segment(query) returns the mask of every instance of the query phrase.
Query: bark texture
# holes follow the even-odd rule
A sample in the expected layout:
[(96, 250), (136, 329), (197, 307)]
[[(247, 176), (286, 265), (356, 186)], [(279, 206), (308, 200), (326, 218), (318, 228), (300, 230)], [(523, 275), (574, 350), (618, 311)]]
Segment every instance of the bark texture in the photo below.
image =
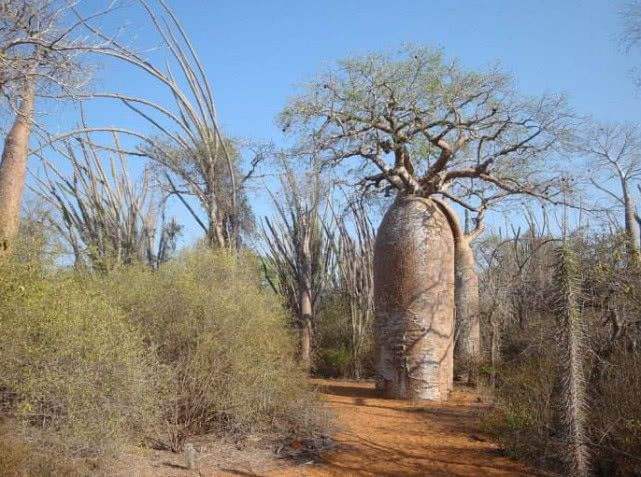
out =
[(624, 220), (626, 236), (626, 245), (629, 257), (632, 263), (638, 264), (641, 260), (640, 243), (641, 242), (639, 225), (636, 219), (636, 204), (628, 189), (628, 185), (626, 181), (622, 179), (623, 202), (624, 206), (625, 220)]
[(564, 411), (566, 455), (568, 475), (576, 477), (586, 477), (590, 475), (589, 456), (589, 450), (587, 444), (587, 427), (586, 408), (587, 396), (584, 375), (584, 357), (585, 351), (582, 315), (579, 303), (580, 283), (580, 272), (578, 259), (575, 252), (565, 243), (558, 251), (555, 279), (557, 288), (556, 311), (562, 328), (561, 339), (561, 358), (560, 362), (563, 380), (563, 390), (565, 401)]
[(312, 307), (311, 294), (305, 290), (301, 294), (301, 316), (300, 320), (301, 324), (301, 361), (304, 367), (308, 372), (311, 368), (311, 353), (313, 333), (312, 320)]
[(29, 139), (31, 128), (35, 95), (34, 77), (28, 77), (25, 81), (22, 91), (20, 105), (17, 111), (15, 120), (5, 140), (0, 165), (0, 256), (8, 254), (18, 233), (21, 205), (26, 173)]
[[(463, 237), (455, 244), (455, 294), (457, 337), (455, 348), (455, 353), (465, 360), (470, 361), (478, 359), (480, 352), (479, 288), (478, 278), (475, 267), (475, 259), (469, 238)], [(471, 380), (475, 379), (470, 375)]]
[(374, 275), (376, 320), (375, 327), (377, 347), (377, 383), (387, 396), (408, 399), (426, 399), (439, 401), (446, 399), (452, 386), (453, 374), (454, 290), (454, 239), (446, 216), (432, 200), (413, 196), (401, 196), (390, 208), (383, 219), (376, 238), (374, 260)]
[(433, 199), (447, 218), (453, 234), (455, 247), (455, 341), (454, 354), (460, 362), (464, 364), (463, 368), (467, 371), (464, 379), (470, 384), (474, 384), (476, 379), (472, 364), (480, 359), (480, 318), (479, 295), (479, 283), (474, 254), (471, 244), (483, 230), (482, 226), (470, 233), (465, 233), (454, 211), (444, 202), (438, 199)]

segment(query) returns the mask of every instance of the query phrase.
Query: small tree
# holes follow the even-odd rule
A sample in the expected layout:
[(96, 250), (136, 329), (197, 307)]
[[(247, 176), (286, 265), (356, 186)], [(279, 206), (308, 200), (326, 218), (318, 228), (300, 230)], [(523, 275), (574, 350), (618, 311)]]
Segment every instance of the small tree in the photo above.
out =
[(302, 362), (306, 369), (311, 369), (311, 358), (314, 321), (319, 300), (327, 284), (332, 253), (330, 241), (327, 235), (321, 214), (321, 209), (325, 200), (320, 177), (316, 171), (311, 172), (305, 181), (297, 179), (294, 172), (286, 166), (281, 178), (281, 183), (285, 195), (284, 200), (272, 196), (274, 206), (278, 215), (276, 221), (266, 218), (263, 236), (267, 245), (267, 254), (263, 262), (266, 276), (273, 290), (281, 296), (295, 317), (297, 326), (301, 329), (300, 349)]
[[(118, 40), (88, 20), (81, 23), (89, 32), (102, 40), (103, 44), (91, 49), (92, 53), (109, 57), (121, 61), (142, 74), (146, 81), (154, 82), (168, 93), (169, 101), (162, 102), (124, 92), (95, 92), (84, 97), (85, 100), (107, 99), (119, 101), (149, 126), (152, 131), (107, 127), (91, 127), (89, 131), (116, 131), (142, 140), (141, 151), (164, 167), (174, 185), (170, 186), (205, 232), (209, 245), (213, 247), (237, 247), (240, 243), (240, 237), (248, 212), (245, 194), (246, 181), (253, 175), (257, 166), (265, 156), (261, 153), (255, 154), (244, 174), (240, 173), (240, 158), (221, 129), (210, 81), (193, 45), (182, 25), (164, 0), (153, 1), (139, 0), (135, 3), (142, 7), (168, 56), (162, 65)], [(187, 195), (195, 197), (205, 216), (204, 222), (183, 197)], [(78, 133), (74, 131), (54, 139), (58, 139)]]

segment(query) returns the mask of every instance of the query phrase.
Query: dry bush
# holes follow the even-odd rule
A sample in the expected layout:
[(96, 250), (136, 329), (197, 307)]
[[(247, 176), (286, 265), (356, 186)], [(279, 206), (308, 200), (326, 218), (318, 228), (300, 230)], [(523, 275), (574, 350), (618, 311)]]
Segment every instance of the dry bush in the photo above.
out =
[[(7, 259), (0, 263), (0, 395), (1, 410), (32, 431), (31, 438), (50, 451), (82, 456), (107, 455), (116, 452), (120, 445), (133, 440), (139, 440), (157, 418), (164, 372), (144, 342), (142, 336), (118, 309), (73, 276), (60, 273), (48, 273), (39, 261)], [(26, 258), (30, 254), (17, 254)]]
[(140, 267), (130, 267), (103, 279), (103, 287), (129, 316), (133, 323), (145, 330), (147, 340), (157, 351), (162, 362), (175, 370), (170, 399), (165, 405), (165, 416), (169, 424), (169, 446), (178, 451), (187, 435), (215, 431), (239, 436), (253, 431), (275, 431), (281, 433), (314, 434), (324, 425), (316, 396), (307, 385), (304, 374), (294, 360), (295, 350), (294, 340), (287, 328), (285, 314), (276, 297), (261, 288), (258, 262), (248, 256), (200, 249), (186, 253), (155, 271)]
[(503, 352), (506, 359), (496, 368), (496, 404), (492, 413), (485, 417), (484, 424), (486, 430), (495, 436), (509, 455), (535, 462), (539, 465), (558, 465), (562, 452), (557, 426), (559, 417), (558, 412), (559, 373), (558, 364), (558, 351), (554, 345), (554, 337), (549, 333), (545, 333), (546, 327), (533, 325), (532, 329), (523, 330), (514, 326), (511, 331), (519, 337), (514, 341), (510, 340), (510, 334), (505, 338)]
[(35, 446), (21, 436), (16, 435), (15, 429), (11, 429), (6, 424), (0, 427), (0, 474), (4, 477), (54, 477), (58, 476), (73, 477), (82, 477), (91, 475), (96, 466), (91, 463), (80, 459), (71, 459), (62, 455), (49, 452)]
[(605, 475), (641, 475), (641, 398), (641, 355), (618, 348), (612, 355), (608, 366), (603, 373), (600, 384), (600, 391), (592, 404), (592, 441), (601, 473)]
[[(484, 301), (484, 313), (495, 319), (492, 330), (499, 333), (499, 347), (489, 371), (494, 375), (496, 403), (494, 412), (485, 419), (487, 430), (493, 433), (511, 455), (559, 470), (566, 457), (564, 443), (568, 430), (562, 419), (563, 397), (561, 392), (563, 380), (559, 372), (564, 359), (559, 349), (561, 330), (552, 313), (548, 298), (555, 292), (550, 286), (545, 264), (550, 259), (548, 248), (533, 248), (526, 275), (515, 274), (516, 266), (507, 253), (484, 271), (484, 279), (491, 284), (499, 277), (510, 277), (509, 287), (502, 282), (500, 290), (509, 290), (509, 294), (494, 294)], [(586, 339), (583, 354), (587, 396), (585, 445), (590, 449), (592, 472), (598, 475), (641, 475), (641, 406), (637, 397), (641, 394), (641, 355), (638, 344), (641, 334), (639, 317), (641, 292), (638, 269), (631, 267), (625, 259), (625, 243), (616, 235), (574, 237), (574, 243), (583, 270), (580, 301)], [(535, 265), (541, 274), (530, 273)]]

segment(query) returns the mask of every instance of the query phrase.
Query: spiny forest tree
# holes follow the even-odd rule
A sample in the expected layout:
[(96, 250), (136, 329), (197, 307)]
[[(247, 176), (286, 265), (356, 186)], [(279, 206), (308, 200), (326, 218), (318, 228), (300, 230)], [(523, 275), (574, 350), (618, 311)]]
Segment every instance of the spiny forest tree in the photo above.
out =
[(460, 187), (462, 181), (475, 179), (497, 194), (526, 194), (547, 199), (553, 195), (556, 178), (545, 162), (570, 132), (571, 118), (561, 97), (548, 96), (532, 99), (521, 97), (515, 93), (508, 77), (495, 69), (479, 73), (464, 70), (455, 62), (446, 62), (441, 54), (424, 48), (406, 48), (398, 55), (375, 54), (342, 62), (334, 69), (308, 85), (306, 91), (291, 100), (280, 116), (281, 127), (298, 135), (301, 150), (316, 154), (326, 166), (353, 166), (361, 176), (363, 185), (379, 187), (388, 192), (397, 190), (397, 199), (386, 214), (378, 232), (375, 254), (375, 285), (379, 383), (390, 396), (441, 399), (446, 397), (452, 382), (452, 359), (455, 239), (447, 212), (433, 199), (448, 200), (476, 212), (480, 207), (465, 196)]
[(301, 360), (307, 370), (311, 369), (314, 321), (321, 296), (327, 285), (332, 255), (332, 247), (323, 220), (322, 209), (326, 199), (320, 176), (317, 171), (313, 171), (305, 178), (297, 178), (295, 172), (286, 166), (281, 178), (285, 199), (273, 197), (273, 203), (278, 215), (276, 220), (265, 219), (263, 234), (267, 247), (267, 254), (264, 260), (265, 275), (274, 291), (280, 295), (294, 315), (301, 334), (300, 347)]
[(349, 201), (344, 213), (334, 217), (336, 224), (335, 228), (337, 237), (332, 242), (337, 270), (338, 287), (346, 292), (349, 303), (351, 327), (352, 376), (357, 379), (361, 377), (361, 369), (364, 347), (368, 335), (371, 331), (371, 326), (374, 314), (374, 279), (373, 266), (375, 231), (372, 225), (363, 202), (359, 201)]
[(583, 360), (585, 359), (584, 336), (580, 298), (580, 290), (581, 280), (579, 259), (569, 244), (565, 243), (556, 252), (556, 258), (555, 283), (557, 287), (556, 312), (562, 332), (561, 347), (561, 359), (564, 401), (564, 414), (566, 437), (568, 474), (577, 477), (587, 477), (589, 473), (588, 454), (586, 429), (587, 425), (585, 408), (587, 400), (586, 392)]
[(128, 171), (128, 161), (121, 151), (118, 136), (114, 134), (113, 146), (105, 148), (94, 143), (89, 136), (61, 142), (57, 148), (60, 156), (71, 165), (71, 174), (62, 173), (50, 160), (38, 153), (43, 162), (45, 174), (43, 178), (37, 178), (36, 193), (51, 205), (56, 212), (50, 216), (50, 222), (70, 247), (74, 255), (76, 267), (102, 272), (107, 272), (117, 266), (140, 262), (155, 268), (168, 259), (175, 250), (181, 227), (173, 220), (166, 222), (164, 212), (165, 198), (160, 196), (151, 171), (146, 168), (140, 181), (133, 181)]
[[(261, 152), (254, 154), (246, 171), (241, 174), (240, 157), (222, 131), (219, 123), (211, 85), (204, 68), (186, 32), (173, 12), (163, 0), (151, 2), (138, 0), (159, 37), (161, 45), (169, 56), (162, 66), (95, 25), (89, 20), (82, 23), (90, 33), (105, 42), (91, 52), (119, 60), (141, 72), (146, 81), (154, 82), (168, 93), (169, 101), (164, 102), (120, 92), (95, 92), (83, 99), (117, 100), (126, 106), (127, 110), (142, 119), (150, 130), (103, 127), (91, 127), (89, 131), (116, 131), (141, 140), (140, 151), (165, 168), (172, 191), (178, 197), (205, 232), (208, 245), (215, 247), (237, 247), (249, 216), (249, 210), (245, 194), (247, 181), (265, 156)], [(186, 199), (187, 195), (194, 197), (206, 217), (203, 221)]]
[[(0, 4), (0, 91), (7, 110), (14, 120), (5, 138), (0, 165), (0, 255), (8, 253), (19, 228), (20, 209), (25, 182), (29, 144), (34, 122), (35, 101), (38, 96), (62, 98), (72, 96), (87, 80), (87, 67), (80, 76), (80, 56), (88, 46), (87, 38), (78, 32), (82, 22), (72, 11), (76, 2), (69, 0), (3, 0)], [(98, 18), (110, 11), (109, 9), (93, 14), (91, 18)]]

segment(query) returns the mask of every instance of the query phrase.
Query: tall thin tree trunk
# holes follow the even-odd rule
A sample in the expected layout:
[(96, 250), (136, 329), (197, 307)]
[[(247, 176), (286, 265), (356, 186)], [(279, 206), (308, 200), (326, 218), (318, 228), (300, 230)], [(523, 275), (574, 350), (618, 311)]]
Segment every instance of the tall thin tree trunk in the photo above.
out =
[(455, 244), (455, 296), (457, 336), (454, 353), (464, 362), (468, 373), (468, 384), (476, 384), (476, 374), (474, 370), (474, 363), (480, 356), (479, 282), (475, 266), (475, 257), (468, 237), (464, 236)]
[(451, 227), (455, 246), (455, 345), (454, 352), (457, 362), (462, 363), (466, 372), (462, 378), (470, 384), (475, 384), (476, 380), (474, 369), (474, 363), (480, 359), (480, 330), (479, 287), (475, 259), (471, 243), (478, 235), (482, 228), (472, 233), (465, 234), (455, 213), (444, 201), (434, 199), (446, 216)]
[(5, 139), (0, 166), (0, 256), (10, 253), (19, 229), (20, 213), (26, 174), (29, 140), (32, 125), (35, 96), (35, 76), (26, 76), (21, 92), (21, 99), (13, 125)]
[(579, 283), (579, 266), (577, 257), (568, 245), (563, 245), (559, 251), (556, 274), (556, 279), (558, 291), (557, 311), (562, 329), (561, 358), (562, 373), (565, 402), (565, 409), (566, 439), (569, 475), (577, 477), (585, 477), (589, 476), (588, 449), (586, 439), (585, 420), (586, 395), (583, 364), (583, 333), (581, 319), (581, 312), (578, 301)]
[(311, 371), (311, 352), (313, 335), (312, 318), (312, 304), (310, 290), (304, 289), (301, 294), (301, 361), (306, 371)]
[(641, 242), (639, 226), (635, 216), (636, 214), (636, 206), (633, 197), (630, 195), (626, 181), (622, 180), (622, 186), (624, 207), (625, 219), (624, 223), (626, 235), (626, 248), (631, 262), (637, 264), (641, 261), (640, 242)]

